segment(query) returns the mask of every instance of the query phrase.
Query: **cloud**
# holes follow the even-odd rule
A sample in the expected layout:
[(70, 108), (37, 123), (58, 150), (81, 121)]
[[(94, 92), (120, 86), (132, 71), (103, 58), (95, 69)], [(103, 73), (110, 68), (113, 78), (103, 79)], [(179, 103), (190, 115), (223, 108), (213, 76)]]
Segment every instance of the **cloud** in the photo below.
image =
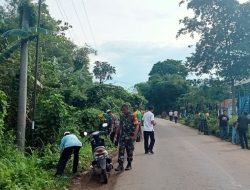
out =
[[(74, 26), (71, 30), (72, 38), (77, 45), (82, 45), (86, 42), (91, 45), (95, 45), (92, 38), (93, 34), (98, 48), (100, 44), (110, 41), (117, 41), (121, 40), (132, 41), (142, 41), (178, 43), (181, 45), (190, 43), (190, 39), (186, 38), (176, 41), (175, 36), (179, 28), (179, 20), (190, 13), (187, 11), (185, 6), (179, 7), (178, 0), (125, 0), (107, 0), (103, 1), (97, 0), (73, 0), (76, 7), (76, 11), (75, 11), (73, 7), (72, 1), (59, 0), (60, 5), (59, 8), (55, 0), (47, 0), (51, 13), (56, 17), (65, 20), (65, 19)], [(83, 10), (82, 1), (85, 1), (87, 11), (89, 20), (92, 26), (93, 32), (90, 32), (86, 16)], [(64, 10), (65, 14), (61, 15), (60, 13), (60, 9)], [(80, 23), (75, 12), (77, 11), (80, 18)]]
[[(115, 42), (109, 42), (105, 43), (100, 46), (100, 57), (112, 65), (116, 67), (117, 71), (117, 74), (112, 82), (118, 83), (120, 85), (126, 88), (128, 88), (140, 82), (145, 82), (148, 78), (148, 74), (155, 63), (169, 59), (185, 60), (186, 57), (190, 55), (193, 50), (188, 48), (180, 47), (174, 47), (168, 44), (162, 43), (143, 42), (123, 41), (117, 41)], [(97, 60), (99, 57), (96, 57)]]
[[(72, 1), (58, 0), (60, 7), (57, 4), (55, 0), (47, 0), (51, 12), (53, 16), (67, 21), (74, 26), (68, 33), (72, 33), (72, 38), (75, 43), (79, 45), (89, 44), (98, 50), (99, 56), (91, 56), (91, 61), (94, 62), (95, 60), (106, 61), (116, 67), (117, 73), (114, 77), (114, 82), (128, 88), (139, 82), (147, 81), (149, 71), (156, 62), (168, 59), (174, 59), (183, 60), (189, 55), (192, 50), (187, 48), (187, 45), (194, 44), (196, 40), (191, 39), (187, 36), (183, 36), (176, 41), (176, 33), (181, 27), (178, 21), (191, 13), (187, 11), (186, 6), (178, 7), (179, 0), (104, 0), (106, 1), (94, 0), (73, 0), (77, 10), (75, 11), (73, 7)], [(85, 2), (89, 20), (92, 26), (92, 32), (90, 31), (86, 17), (82, 4), (83, 1)], [(77, 12), (80, 18), (80, 22), (77, 18), (76, 12)], [(60, 9), (63, 9), (63, 15), (60, 14)], [(91, 39), (93, 34), (95, 40)], [(91, 64), (92, 69), (94, 64)]]

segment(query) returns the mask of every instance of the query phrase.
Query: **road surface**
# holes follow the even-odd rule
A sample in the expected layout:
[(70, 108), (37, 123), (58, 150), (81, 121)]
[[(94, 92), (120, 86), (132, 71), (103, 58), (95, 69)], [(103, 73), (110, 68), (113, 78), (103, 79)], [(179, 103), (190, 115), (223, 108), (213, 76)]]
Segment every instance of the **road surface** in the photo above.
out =
[(236, 146), (212, 136), (208, 136), (198, 135), (197, 131), (185, 126), (164, 120), (157, 119), (155, 153), (154, 155), (144, 155), (143, 142), (137, 143), (134, 157), (133, 168), (131, 171), (125, 171), (120, 174), (112, 173), (110, 177), (110, 182), (107, 186), (96, 183), (96, 179), (94, 179), (89, 176), (84, 176), (76, 182), (72, 190), (84, 189), (111, 190), (250, 190), (250, 150), (243, 150), (238, 146)]

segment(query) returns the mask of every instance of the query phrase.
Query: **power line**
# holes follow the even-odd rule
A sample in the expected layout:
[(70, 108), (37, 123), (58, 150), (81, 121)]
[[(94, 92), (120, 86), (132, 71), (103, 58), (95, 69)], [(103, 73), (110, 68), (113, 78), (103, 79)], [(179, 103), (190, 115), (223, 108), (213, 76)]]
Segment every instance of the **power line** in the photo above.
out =
[[(63, 6), (61, 7), (58, 1), (59, 0), (56, 0), (56, 3), (60, 13), (64, 21), (67, 21), (65, 22), (69, 23), (69, 20), (63, 8)], [(71, 38), (73, 41), (73, 36), (70, 30), (70, 28), (68, 31)]]
[(58, 0), (56, 0), (57, 6), (63, 19), (66, 20), (60, 6)]
[(80, 27), (85, 38), (85, 41), (89, 42), (88, 41), (87, 36), (82, 25), (81, 20), (77, 11), (76, 7), (74, 3), (74, 0), (70, 1), (72, 2), (73, 8), (78, 20)]
[(97, 49), (97, 45), (94, 35), (93, 31), (92, 26), (89, 19), (88, 14), (85, 3), (84, 4), (84, 0), (81, 0), (81, 1), (84, 11), (87, 21), (90, 31), (92, 39), (94, 43), (95, 48)]
[(116, 83), (122, 83), (128, 85), (136, 85), (134, 84), (129, 82), (125, 82), (117, 80), (111, 80), (114, 81)]

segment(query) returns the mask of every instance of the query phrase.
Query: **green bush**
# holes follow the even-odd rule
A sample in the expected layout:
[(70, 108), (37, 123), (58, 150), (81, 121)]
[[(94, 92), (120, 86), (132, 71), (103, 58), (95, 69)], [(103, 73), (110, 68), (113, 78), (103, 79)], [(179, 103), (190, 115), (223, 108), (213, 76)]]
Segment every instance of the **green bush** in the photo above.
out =
[[(199, 115), (197, 114), (195, 115), (190, 115), (187, 117), (183, 119), (185, 125), (189, 126), (193, 128), (197, 128), (199, 127), (200, 119)], [(207, 123), (208, 121), (207, 125), (208, 123), (209, 130), (211, 134), (218, 135), (219, 131), (219, 129), (217, 125), (217, 119), (216, 115), (210, 115), (208, 118)]]
[[(1, 105), (0, 114), (0, 132), (1, 130), (0, 139), (0, 189), (7, 190), (11, 189), (20, 190), (41, 189), (45, 190), (56, 189), (61, 189), (65, 187), (69, 182), (69, 180), (55, 180), (53, 176), (54, 171), (49, 171), (44, 168), (42, 162), (46, 162), (46, 158), (56, 158), (55, 155), (51, 156), (45, 152), (43, 158), (35, 152), (31, 155), (25, 155), (15, 146), (13, 133), (10, 131), (3, 134), (4, 122), (4, 118), (6, 115), (7, 102), (6, 101), (7, 98), (4, 93), (0, 90), (0, 107)], [(46, 165), (49, 163), (45, 163), (48, 170), (51, 165)], [(53, 163), (53, 168), (55, 168), (54, 165)]]
[(50, 143), (51, 144), (55, 143), (57, 140), (58, 134), (61, 127), (68, 126), (69, 126), (75, 123), (72, 120), (73, 117), (71, 117), (70, 113), (74, 113), (74, 108), (67, 105), (63, 100), (63, 96), (59, 94), (51, 94), (47, 95), (42, 95), (39, 100), (38, 105), (36, 136), (37, 137), (36, 142), (37, 145), (41, 144), (41, 139), (42, 140), (44, 144)]
[[(77, 135), (83, 143), (83, 147), (80, 152), (79, 167), (83, 170), (88, 168), (93, 158), (90, 144), (85, 141), (85, 137), (81, 137), (81, 135), (84, 131), (97, 130), (100, 124), (99, 115), (103, 113), (100, 109), (107, 109), (111, 108), (114, 112), (119, 112), (122, 104), (128, 100), (133, 100), (132, 104), (136, 104), (140, 99), (140, 97), (130, 95), (124, 89), (117, 87), (107, 87), (115, 93), (113, 94), (109, 91), (103, 91), (106, 93), (105, 97), (96, 102), (91, 108), (80, 110), (80, 108), (71, 106), (65, 103), (65, 97), (60, 94), (49, 92), (45, 92), (40, 94), (38, 99), (35, 135), (35, 150), (28, 149), (29, 154), (23, 153), (16, 147), (14, 142), (15, 140), (14, 133), (10, 131), (6, 131), (4, 124), (4, 117), (6, 116), (7, 98), (5, 94), (0, 91), (0, 189), (7, 189), (25, 190), (34, 189), (39, 190), (62, 189), (66, 189), (71, 179), (72, 161), (69, 162), (65, 170), (65, 177), (61, 178), (54, 178), (56, 167), (60, 154), (59, 145), (65, 131), (69, 131)], [(108, 137), (107, 140), (107, 147), (109, 151), (115, 150)], [(30, 137), (26, 136), (28, 146)], [(103, 92), (101, 87), (99, 93)]]
[(100, 125), (99, 116), (102, 112), (100, 110), (93, 108), (88, 108), (90, 109), (86, 109), (78, 113), (79, 115), (80, 113), (80, 124), (79, 128), (81, 135), (84, 131), (88, 130), (94, 130), (98, 129), (99, 125)]
[(107, 109), (111, 109), (112, 111), (112, 112), (116, 113), (120, 112), (121, 107), (124, 102), (122, 99), (119, 99), (109, 96), (108, 97), (101, 99), (100, 105), (98, 106), (101, 110), (105, 110), (106, 111)]
[(3, 149), (3, 145), (1, 148), (2, 151), (0, 157), (0, 189), (6, 190), (11, 189), (23, 190), (38, 189), (48, 190), (53, 189), (62, 189), (62, 187), (66, 187), (67, 183), (69, 183), (69, 179), (59, 180), (55, 180), (53, 176), (54, 171), (45, 170), (42, 166), (41, 162), (42, 158), (35, 152), (31, 155), (25, 155), (18, 150), (18, 149), (13, 146), (13, 144), (9, 144), (5, 143)]
[(187, 117), (182, 120), (184, 120), (184, 124), (191, 127), (195, 127), (196, 123), (195, 122), (195, 118), (194, 120), (195, 116), (191, 115), (188, 115)]
[(4, 120), (4, 119), (7, 113), (7, 97), (3, 91), (0, 91), (0, 141), (3, 134)]
[(46, 170), (50, 170), (52, 167), (55, 170), (60, 155), (59, 144), (58, 145), (54, 145), (48, 144), (39, 151), (39, 164), (42, 168)]
[(229, 126), (231, 127), (237, 122), (238, 116), (234, 115), (236, 116), (232, 116), (229, 120)]
[(195, 114), (193, 118), (193, 123), (194, 127), (193, 125), (194, 128), (199, 128), (200, 122), (200, 116), (197, 114)]
[(212, 115), (210, 115), (209, 119), (208, 117), (208, 122), (209, 130), (211, 134), (218, 135), (219, 133), (219, 128), (217, 122), (217, 117)]

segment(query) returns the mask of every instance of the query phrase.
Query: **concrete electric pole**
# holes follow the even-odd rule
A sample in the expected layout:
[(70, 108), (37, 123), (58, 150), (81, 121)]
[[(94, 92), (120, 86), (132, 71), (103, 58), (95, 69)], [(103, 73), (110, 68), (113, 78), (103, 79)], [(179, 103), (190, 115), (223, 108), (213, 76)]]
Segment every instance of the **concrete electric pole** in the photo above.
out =
[[(22, 41), (21, 46), (21, 54), (20, 73), (19, 88), (18, 109), (17, 130), (17, 143), (20, 149), (24, 151), (25, 145), (25, 140), (26, 120), (26, 114), (27, 94), (27, 79), (28, 59), (28, 40), (26, 39)], [(21, 17), (22, 25), (22, 30), (28, 31), (29, 27), (29, 17), (27, 9), (28, 1), (26, 0), (22, 0), (21, 3), (22, 9), (21, 13), (22, 13)]]

